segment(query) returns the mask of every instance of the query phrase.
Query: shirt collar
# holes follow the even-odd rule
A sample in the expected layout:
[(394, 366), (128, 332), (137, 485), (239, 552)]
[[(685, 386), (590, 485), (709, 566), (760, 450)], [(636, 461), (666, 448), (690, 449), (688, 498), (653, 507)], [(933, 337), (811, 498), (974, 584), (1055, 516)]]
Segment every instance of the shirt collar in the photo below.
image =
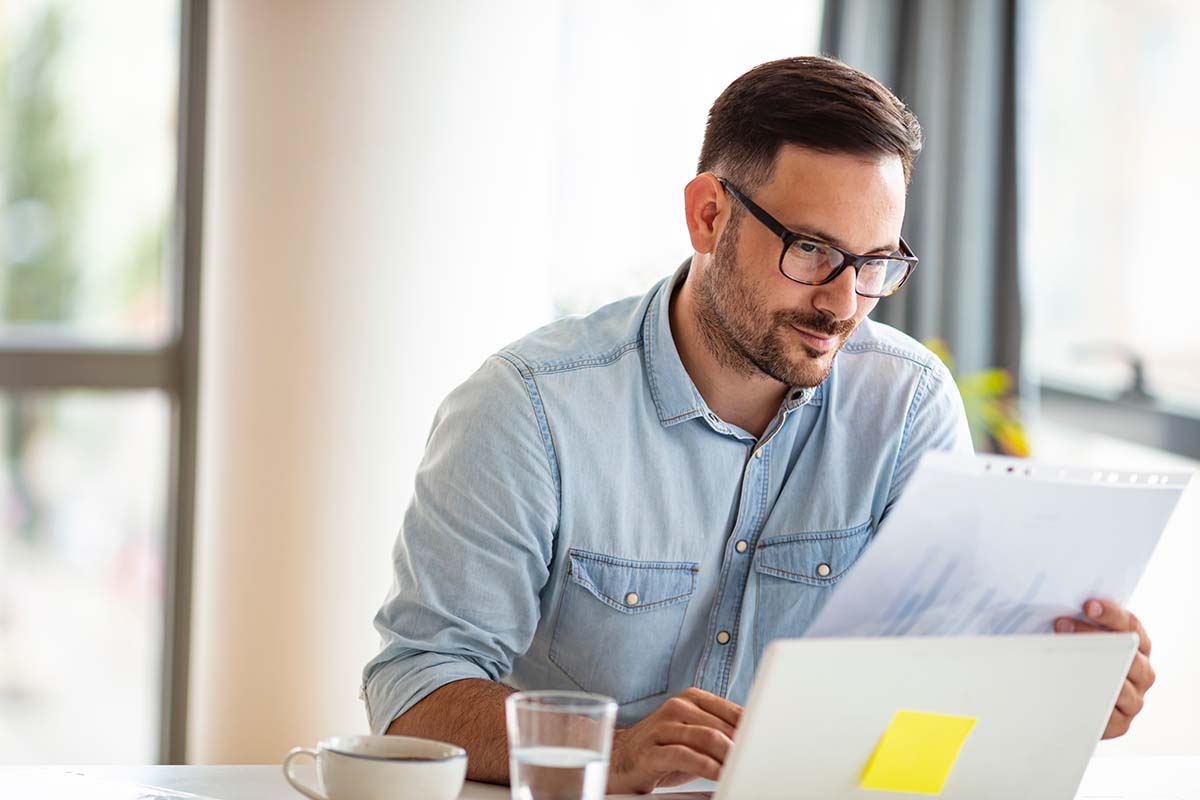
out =
[(686, 277), (690, 268), (691, 259), (687, 258), (670, 278), (659, 284), (657, 295), (652, 298), (643, 323), (643, 337), (649, 384), (660, 422), (665, 427), (708, 413), (707, 407), (682, 363), (670, 329), (670, 301), (676, 289)]
[[(651, 392), (661, 424), (666, 427), (697, 417), (712, 414), (682, 363), (670, 328), (670, 304), (673, 294), (688, 274), (691, 262), (688, 257), (670, 278), (659, 284), (656, 295), (651, 299), (643, 324), (643, 337), (648, 378)], [(816, 388), (791, 389), (785, 399), (785, 411), (789, 412), (813, 401), (820, 402), (822, 385)], [(716, 423), (716, 416), (712, 415), (709, 420)]]

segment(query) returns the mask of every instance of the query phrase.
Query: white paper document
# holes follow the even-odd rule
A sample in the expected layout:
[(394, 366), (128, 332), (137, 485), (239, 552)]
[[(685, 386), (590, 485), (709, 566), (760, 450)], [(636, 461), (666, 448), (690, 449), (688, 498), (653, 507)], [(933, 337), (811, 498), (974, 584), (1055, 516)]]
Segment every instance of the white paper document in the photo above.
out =
[(955, 455), (935, 452), (924, 455), (911, 480), (868, 547), (837, 586), (805, 636), (977, 635), (1050, 633), (1056, 617), (1080, 615), (1083, 603), (1094, 596), (1126, 604), (1189, 478), (1190, 473), (1100, 470), (1050, 466), (1004, 457)]

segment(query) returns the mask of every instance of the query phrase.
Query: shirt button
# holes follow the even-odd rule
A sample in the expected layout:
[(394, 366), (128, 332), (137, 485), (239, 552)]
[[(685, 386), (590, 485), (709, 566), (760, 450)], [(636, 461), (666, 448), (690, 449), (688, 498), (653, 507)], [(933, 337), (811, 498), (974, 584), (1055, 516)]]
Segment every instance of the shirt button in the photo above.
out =
[(763, 449), (759, 449), (755, 451), (754, 456), (757, 459), (761, 459), (763, 455)]
[(818, 564), (817, 571), (818, 576), (822, 577), (826, 577), (832, 572), (829, 564), (825, 563)]
[(625, 603), (630, 606), (636, 606), (639, 601), (639, 596), (633, 592), (629, 592), (625, 597)]
[(730, 640), (731, 636), (727, 631), (721, 631), (716, 635), (716, 640), (718, 644), (723, 645), (727, 644)]
[(735, 550), (739, 553), (744, 553), (748, 547), (748, 543), (744, 540), (738, 540), (735, 545)]

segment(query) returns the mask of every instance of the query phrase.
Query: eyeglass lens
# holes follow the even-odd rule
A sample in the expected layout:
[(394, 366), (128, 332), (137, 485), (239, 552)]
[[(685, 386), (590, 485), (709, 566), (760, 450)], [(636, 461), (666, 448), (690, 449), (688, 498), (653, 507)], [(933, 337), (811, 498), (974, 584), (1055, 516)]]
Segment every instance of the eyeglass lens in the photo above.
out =
[[(808, 283), (818, 283), (824, 280), (836, 269), (842, 265), (844, 258), (839, 251), (817, 242), (798, 240), (791, 244), (784, 256), (782, 267), (785, 274), (796, 280)], [(871, 295), (886, 295), (895, 290), (903, 280), (909, 268), (908, 262), (896, 259), (881, 258), (859, 263), (857, 272), (856, 291)]]

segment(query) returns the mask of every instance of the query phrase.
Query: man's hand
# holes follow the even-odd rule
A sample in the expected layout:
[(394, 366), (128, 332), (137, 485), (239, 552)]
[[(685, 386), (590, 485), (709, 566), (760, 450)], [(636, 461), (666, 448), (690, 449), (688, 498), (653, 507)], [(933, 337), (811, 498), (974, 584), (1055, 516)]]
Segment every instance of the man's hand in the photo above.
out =
[(1055, 623), (1055, 630), (1060, 633), (1089, 633), (1113, 631), (1136, 632), (1139, 637), (1138, 649), (1102, 737), (1106, 739), (1118, 737), (1127, 732), (1133, 719), (1143, 708), (1145, 694), (1155, 681), (1155, 674), (1149, 660), (1151, 645), (1149, 637), (1137, 617), (1113, 602), (1101, 600), (1089, 600), (1083, 606), (1084, 613), (1090, 622), (1084, 622), (1070, 618), (1059, 618)]
[(631, 727), (614, 732), (607, 793), (647, 793), (660, 786), (675, 786), (699, 777), (716, 780), (732, 744), (732, 738), (743, 709), (729, 700), (696, 688), (690, 688), (664, 702), (659, 708)]

